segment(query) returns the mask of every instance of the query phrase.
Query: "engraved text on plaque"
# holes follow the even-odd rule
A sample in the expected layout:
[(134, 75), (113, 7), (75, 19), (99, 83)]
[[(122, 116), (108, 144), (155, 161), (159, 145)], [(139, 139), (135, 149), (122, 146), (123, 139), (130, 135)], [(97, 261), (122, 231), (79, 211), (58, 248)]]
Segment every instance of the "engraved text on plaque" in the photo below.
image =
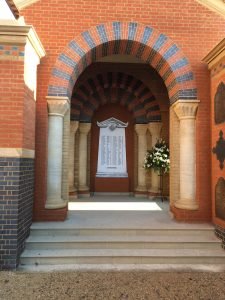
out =
[(100, 128), (99, 141), (98, 160), (97, 171), (96, 177), (128, 177), (127, 171), (126, 152), (125, 129), (128, 125), (128, 123), (124, 123), (114, 118), (109, 119), (102, 122), (96, 122)]

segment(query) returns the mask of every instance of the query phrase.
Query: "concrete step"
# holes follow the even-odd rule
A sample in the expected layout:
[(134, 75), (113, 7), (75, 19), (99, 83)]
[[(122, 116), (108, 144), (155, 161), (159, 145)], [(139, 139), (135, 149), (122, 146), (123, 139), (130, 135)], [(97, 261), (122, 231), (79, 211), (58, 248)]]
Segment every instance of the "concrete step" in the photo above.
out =
[(69, 236), (96, 236), (94, 235), (101, 236), (140, 236), (138, 235), (145, 236), (158, 236), (162, 235), (166, 236), (184, 236), (188, 235), (193, 236), (202, 236), (212, 234), (213, 230), (213, 227), (207, 228), (197, 228), (199, 227), (193, 228), (186, 228), (182, 229), (176, 228), (111, 228), (81, 228), (65, 227), (67, 226), (57, 228), (53, 228), (48, 225), (43, 226), (32, 226), (30, 234), (32, 236), (64, 236), (65, 234)]
[(206, 235), (200, 236), (181, 235), (175, 236), (171, 239), (171, 236), (167, 236), (159, 235), (161, 236), (151, 235), (153, 236), (129, 235), (124, 236), (120, 235), (111, 235), (105, 236), (101, 235), (97, 236), (96, 235), (92, 236), (70, 236), (66, 234), (65, 235), (43, 236), (39, 236), (33, 235), (28, 238), (26, 242), (26, 250), (39, 249), (109, 249), (107, 248), (116, 249), (185, 249), (219, 249), (220, 242), (212, 232), (211, 232)]
[(28, 272), (41, 272), (64, 271), (100, 271), (98, 270), (105, 271), (140, 271), (161, 272), (169, 272), (173, 271), (180, 272), (191, 272), (195, 271), (200, 272), (225, 272), (225, 264), (190, 264), (192, 263), (184, 264), (155, 264), (153, 263), (149, 264), (145, 264), (140, 264), (63, 264), (57, 265), (59, 264), (47, 265), (19, 265), (17, 271)]
[(58, 249), (52, 250), (25, 250), (21, 257), (21, 265), (46, 265), (81, 264), (225, 264), (225, 252), (221, 249), (216, 250), (200, 249)]
[(104, 269), (105, 266), (132, 266), (169, 265), (173, 264), (181, 266), (188, 265), (225, 265), (225, 251), (221, 250), (220, 241), (215, 236), (212, 224), (181, 224), (174, 221), (163, 220), (155, 222), (154, 218), (148, 223), (149, 214), (144, 215), (144, 221), (142, 222), (143, 213), (138, 216), (131, 214), (114, 214), (110, 213), (104, 214), (94, 213), (85, 213), (74, 216), (64, 222), (50, 222), (36, 223), (32, 224), (30, 237), (27, 239), (25, 250), (21, 256), (21, 268), (23, 269), (41, 266), (45, 268), (57, 266), (81, 266), (99, 266)]

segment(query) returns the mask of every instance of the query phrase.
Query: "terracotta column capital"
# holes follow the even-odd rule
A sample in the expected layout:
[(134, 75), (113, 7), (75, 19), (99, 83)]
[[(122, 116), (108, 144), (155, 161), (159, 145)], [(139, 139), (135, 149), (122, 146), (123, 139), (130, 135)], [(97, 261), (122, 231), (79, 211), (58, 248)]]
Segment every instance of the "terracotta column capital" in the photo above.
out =
[(148, 128), (152, 136), (153, 135), (155, 136), (156, 134), (159, 138), (160, 135), (160, 132), (162, 128), (162, 122), (152, 122), (148, 124)]
[(175, 112), (179, 119), (179, 120), (186, 119), (194, 119), (196, 118), (197, 108), (198, 110), (198, 105), (200, 101), (198, 100), (178, 100), (173, 106)]
[(79, 121), (70, 121), (70, 132), (71, 134), (75, 134), (79, 126)]
[(47, 101), (48, 109), (48, 113), (50, 116), (52, 115), (64, 117), (65, 114), (69, 108), (69, 98), (67, 97), (58, 97), (48, 96), (46, 97)]
[(147, 129), (148, 128), (148, 124), (135, 124), (135, 130), (136, 132), (139, 136), (144, 135), (145, 137)]
[(79, 129), (80, 133), (87, 134), (88, 134), (89, 130), (90, 132), (91, 127), (91, 123), (80, 123), (79, 125)]

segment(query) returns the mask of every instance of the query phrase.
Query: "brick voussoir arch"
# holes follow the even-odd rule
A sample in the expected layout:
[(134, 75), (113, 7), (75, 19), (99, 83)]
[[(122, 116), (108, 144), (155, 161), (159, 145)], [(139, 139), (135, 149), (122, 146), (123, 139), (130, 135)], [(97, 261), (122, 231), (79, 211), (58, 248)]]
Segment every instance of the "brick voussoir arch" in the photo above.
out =
[[(133, 112), (136, 124), (137, 123), (145, 123), (143, 124), (150, 122), (150, 118), (154, 117), (148, 113), (145, 108), (143, 104), (141, 104), (139, 100), (134, 94), (129, 92), (129, 91), (122, 89), (121, 88), (122, 92), (119, 100), (108, 101), (103, 104), (112, 103), (118, 103), (122, 105), (127, 107), (129, 111)], [(77, 100), (76, 99), (72, 99), (71, 110), (71, 119), (74, 120), (78, 120), (81, 122), (91, 122), (93, 114), (98, 108), (101, 104), (101, 99), (102, 95), (97, 95), (93, 94), (91, 100), (89, 97), (89, 101), (85, 101), (80, 107), (80, 109), (74, 108), (73, 102)], [(138, 102), (138, 104), (137, 105), (133, 107), (130, 105), (129, 98), (132, 98), (133, 102)], [(95, 99), (94, 100), (98, 99), (99, 101), (97, 106), (92, 106), (92, 99)], [(161, 121), (161, 117), (158, 113), (155, 117), (155, 121)], [(106, 87), (105, 91), (109, 90)]]
[(49, 84), (48, 91), (48, 96), (64, 96), (71, 97), (73, 88), (76, 81), (85, 68), (93, 62), (102, 57), (113, 54), (125, 54), (134, 56), (155, 68), (164, 81), (167, 88), (171, 104), (175, 102), (179, 99), (197, 99), (197, 91), (194, 76), (189, 62), (181, 50), (171, 39), (154, 28), (133, 22), (120, 22), (116, 21), (98, 25), (82, 33), (68, 44), (62, 53), (58, 57), (52, 72)]
[[(161, 121), (161, 115), (158, 101), (155, 98), (148, 87), (141, 81), (133, 76), (132, 75), (120, 72), (106, 72), (97, 74), (93, 77), (88, 78), (83, 81), (74, 87), (71, 104), (71, 118), (74, 120), (78, 120), (82, 122), (86, 121), (91, 122), (92, 116), (99, 106), (108, 103), (119, 103), (126, 106), (133, 113), (137, 123), (147, 123), (153, 121)], [(119, 95), (119, 97), (115, 97)]]

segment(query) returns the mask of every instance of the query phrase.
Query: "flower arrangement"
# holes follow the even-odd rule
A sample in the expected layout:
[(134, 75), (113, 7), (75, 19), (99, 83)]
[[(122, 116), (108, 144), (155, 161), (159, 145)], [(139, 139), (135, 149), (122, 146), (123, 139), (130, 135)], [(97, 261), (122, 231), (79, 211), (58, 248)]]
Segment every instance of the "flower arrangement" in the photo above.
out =
[(159, 140), (158, 140), (154, 147), (150, 150), (148, 150), (145, 156), (144, 163), (144, 167), (146, 170), (153, 169), (160, 172), (167, 173), (169, 172), (170, 166), (169, 149), (165, 141), (161, 139)]

